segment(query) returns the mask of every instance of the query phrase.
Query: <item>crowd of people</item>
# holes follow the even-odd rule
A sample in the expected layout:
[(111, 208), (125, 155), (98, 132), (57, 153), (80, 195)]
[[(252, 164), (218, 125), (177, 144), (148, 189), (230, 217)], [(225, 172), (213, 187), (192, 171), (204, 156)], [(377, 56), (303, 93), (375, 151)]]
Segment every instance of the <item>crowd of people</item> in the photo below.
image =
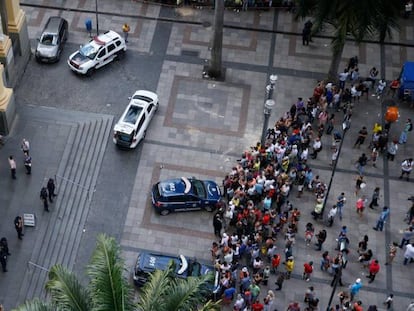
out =
[[(344, 225), (337, 236), (337, 247), (333, 251), (322, 249), (328, 232), (323, 228), (332, 226), (337, 213), (341, 221), (346, 198), (344, 192), (337, 198), (336, 203), (325, 214), (326, 184), (310, 166), (311, 159), (316, 159), (323, 148), (331, 148), (333, 166), (338, 158), (338, 144), (342, 139), (342, 133), (333, 125), (339, 122), (346, 124), (351, 120), (354, 98), (343, 82), (337, 85), (320, 81), (315, 88), (312, 96), (306, 100), (299, 98), (268, 132), (264, 144), (258, 143), (246, 150), (223, 182), (226, 203), (214, 214), (213, 225), (217, 241), (213, 242), (211, 252), (216, 269), (221, 271), (221, 296), (224, 304), (232, 305), (234, 310), (272, 311), (282, 307), (290, 311), (307, 310), (319, 310), (319, 300), (313, 286), (309, 286), (305, 293), (303, 302), (293, 301), (287, 306), (277, 305), (275, 291), (283, 290), (283, 284), (291, 278), (292, 272), (300, 270), (304, 282), (311, 282), (315, 261), (306, 261), (302, 267), (297, 267), (294, 249), (300, 232), (307, 247), (314, 247), (316, 251), (322, 251), (319, 268), (332, 278), (331, 286), (342, 285), (342, 271), (348, 263), (348, 228)], [(348, 289), (340, 292), (336, 304), (331, 310), (363, 310), (361, 305), (368, 305), (368, 311), (378, 310), (376, 306), (357, 299), (359, 291), (364, 284), (359, 277)], [(368, 246), (368, 234), (358, 244), (358, 261), (366, 272), (369, 283), (373, 282), (381, 269), (380, 263)], [(413, 215), (410, 215), (408, 228), (404, 233), (401, 243), (391, 243), (386, 265), (391, 265), (399, 247), (406, 245), (404, 265), (413, 260), (414, 244), (408, 244), (413, 236)], [(387, 132), (380, 124), (375, 124), (369, 147), (377, 157), (382, 153), (388, 158), (390, 153)], [(291, 196), (301, 197), (305, 190), (314, 198), (313, 223), (300, 224), (302, 210), (291, 203)], [(372, 159), (363, 154), (356, 164), (359, 173), (356, 183), (356, 196), (364, 185), (363, 167)], [(390, 211), (388, 207), (384, 207), (373, 229), (381, 232)], [(367, 128), (362, 127), (353, 148), (359, 148), (369, 135)], [(356, 211), (362, 216), (366, 200), (363, 196), (357, 202)], [(379, 187), (369, 206), (373, 209), (378, 206)], [(383, 304), (391, 311), (394, 296), (390, 294)], [(323, 146), (321, 138), (324, 134), (331, 136), (331, 144)], [(408, 180), (411, 169), (406, 170), (406, 162), (401, 175)], [(351, 64), (344, 72), (354, 72), (357, 64)], [(369, 88), (375, 88), (376, 78), (372, 77)], [(275, 284), (269, 284), (269, 279), (274, 274)], [(314, 230), (316, 222), (322, 229)]]

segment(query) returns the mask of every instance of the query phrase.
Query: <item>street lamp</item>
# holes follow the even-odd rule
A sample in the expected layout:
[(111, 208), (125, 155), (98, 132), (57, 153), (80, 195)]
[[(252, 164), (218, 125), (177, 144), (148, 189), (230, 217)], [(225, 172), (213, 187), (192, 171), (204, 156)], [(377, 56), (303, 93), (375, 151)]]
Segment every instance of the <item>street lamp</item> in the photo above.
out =
[(98, 13), (98, 0), (95, 0), (95, 5), (96, 21), (96, 26), (97, 36), (99, 36), (99, 28)]
[(273, 93), (275, 88), (275, 84), (278, 78), (277, 75), (272, 74), (269, 78), (270, 84), (269, 83), (266, 87), (266, 91), (267, 97), (266, 95), (266, 100), (271, 99), (273, 99)]
[(272, 99), (268, 99), (265, 101), (264, 108), (264, 120), (262, 132), (261, 141), (261, 146), (264, 146), (265, 142), (266, 135), (268, 127), (269, 118), (271, 114), (272, 108), (274, 107), (275, 103), (276, 102)]

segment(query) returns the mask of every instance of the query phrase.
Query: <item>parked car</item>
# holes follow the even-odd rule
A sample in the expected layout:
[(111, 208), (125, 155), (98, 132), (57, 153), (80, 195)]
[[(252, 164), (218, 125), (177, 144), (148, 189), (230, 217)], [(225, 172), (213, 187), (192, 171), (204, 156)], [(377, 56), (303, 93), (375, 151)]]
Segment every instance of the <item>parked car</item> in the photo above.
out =
[(127, 48), (126, 47), (125, 40), (116, 32), (110, 30), (102, 34), (93, 38), (88, 44), (81, 46), (79, 50), (70, 55), (68, 62), (69, 67), (76, 73), (90, 75), (97, 69), (111, 62), (115, 59), (122, 59)]
[(189, 259), (182, 255), (176, 256), (172, 256), (155, 252), (142, 251), (138, 255), (133, 271), (133, 281), (136, 286), (141, 287), (148, 281), (150, 274), (156, 270), (163, 270), (167, 269), (171, 261), (173, 261), (175, 268), (174, 273), (176, 278), (186, 278), (192, 276), (201, 276), (210, 273), (214, 273), (214, 281), (211, 285), (212, 298), (216, 298), (216, 297), (220, 289), (219, 279), (220, 281), (219, 272), (211, 266), (203, 264), (194, 259)]
[(220, 206), (221, 196), (220, 189), (216, 182), (209, 180), (202, 180), (191, 178), (182, 177), (182, 178), (171, 179), (159, 182), (153, 185), (152, 190), (152, 204), (156, 211), (162, 215), (167, 215), (171, 212), (182, 211), (188, 211), (204, 209), (205, 210), (211, 212)]
[(60, 17), (56, 16), (51, 16), (47, 21), (40, 37), (35, 51), (35, 56), (37, 61), (44, 62), (55, 62), (59, 61), (64, 45), (67, 40), (68, 36), (68, 22), (64, 19)]
[(138, 89), (130, 99), (130, 101), (118, 122), (115, 124), (114, 129), (113, 142), (121, 147), (131, 148), (135, 148), (141, 140), (145, 138), (147, 129), (158, 107), (158, 95), (152, 92)]

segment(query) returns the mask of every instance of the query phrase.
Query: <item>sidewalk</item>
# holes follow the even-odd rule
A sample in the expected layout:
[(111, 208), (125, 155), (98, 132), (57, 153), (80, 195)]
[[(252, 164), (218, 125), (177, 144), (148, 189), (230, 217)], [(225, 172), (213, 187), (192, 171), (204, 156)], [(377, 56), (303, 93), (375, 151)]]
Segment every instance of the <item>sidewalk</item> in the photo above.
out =
[[(123, 66), (136, 57), (136, 67), (145, 69), (118, 80), (132, 89), (154, 87), (162, 102), (144, 142), (136, 151), (121, 154), (112, 148), (105, 148), (103, 163), (97, 178), (97, 191), (93, 195), (89, 214), (85, 216), (85, 232), (79, 240), (79, 250), (74, 254), (74, 270), (81, 275), (97, 232), (104, 230), (119, 239), (129, 268), (133, 265), (138, 250), (145, 249), (175, 254), (180, 253), (206, 261), (210, 260), (209, 248), (214, 239), (211, 214), (202, 212), (173, 214), (163, 218), (155, 214), (150, 205), (149, 190), (152, 183), (168, 177), (186, 176), (209, 177), (221, 182), (245, 149), (255, 144), (260, 138), (262, 124), (264, 91), (269, 74), (278, 74), (275, 96), (276, 104), (269, 121), (272, 125), (300, 97), (309, 98), (317, 80), (322, 78), (328, 69), (330, 57), (329, 40), (316, 37), (309, 47), (302, 46), (300, 38), (286, 33), (299, 33), (302, 24), (293, 22), (291, 14), (284, 12), (225, 12), (225, 25), (248, 26), (249, 30), (227, 27), (224, 31), (223, 59), (226, 70), (226, 82), (205, 81), (201, 77), (202, 68), (210, 54), (209, 47), (211, 31), (212, 10), (172, 9), (131, 1), (99, 0), (99, 27), (119, 31), (126, 21), (131, 27), (128, 47), (130, 55)], [(349, 284), (365, 273), (355, 261), (356, 242), (365, 234), (369, 234), (371, 247), (380, 260), (382, 270), (373, 284), (364, 286), (360, 294), (361, 300), (380, 306), (391, 290), (395, 296), (394, 309), (402, 310), (414, 297), (409, 288), (414, 276), (413, 265), (402, 266), (402, 251), (398, 252), (394, 265), (383, 266), (388, 243), (400, 240), (400, 230), (405, 227), (403, 220), (408, 204), (407, 198), (412, 195), (413, 183), (399, 180), (399, 163), (405, 158), (413, 155), (414, 136), (410, 134), (408, 143), (400, 149), (394, 162), (378, 161), (377, 168), (366, 168), (367, 186), (364, 193), (369, 197), (375, 186), (381, 187), (380, 205), (391, 206), (391, 216), (384, 233), (371, 230), (377, 218), (377, 211), (367, 210), (362, 220), (355, 220), (353, 194), (356, 172), (353, 163), (364, 149), (351, 149), (359, 129), (364, 124), (370, 130), (375, 122), (380, 121), (383, 113), (380, 102), (371, 97), (355, 105), (351, 127), (346, 136), (328, 202), (330, 206), (341, 191), (345, 191), (348, 199), (343, 222), (350, 230), (351, 248), (350, 261), (343, 277), (345, 284)], [(19, 293), (25, 275), (33, 274), (34, 268), (27, 265), (33, 256), (31, 246), (45, 237), (39, 228), (49, 224), (51, 215), (40, 215), (38, 226), (26, 235), (22, 245), (13, 239), (15, 233), (11, 221), (17, 213), (40, 208), (36, 206), (40, 182), (58, 170), (73, 119), (53, 121), (55, 114), (47, 114), (47, 120), (31, 119), (25, 111), (25, 97), (38, 88), (41, 82), (24, 78), (16, 90), (18, 109), (18, 117), (6, 146), (1, 147), (0, 184), (5, 191), (0, 191), (0, 203), (7, 208), (0, 222), (1, 234), (8, 237), (11, 251), (8, 274), (0, 276), (0, 301), (8, 310), (24, 300), (23, 293)], [(64, 1), (65, 6), (74, 10), (55, 10), (21, 4), (27, 15), (30, 38), (35, 42), (48, 16), (57, 14), (68, 19), (70, 34), (68, 42), (73, 48), (89, 39), (84, 27), (84, 19), (94, 17), (95, 2), (91, 0)], [(316, 266), (319, 256), (299, 238), (295, 247), (296, 267), (293, 277), (277, 295), (275, 307), (282, 310), (293, 300), (302, 302), (305, 288), (314, 285), (323, 310), (327, 304), (331, 289), (328, 283), (332, 277), (316, 270), (311, 284), (300, 280), (303, 262), (313, 258)], [(401, 62), (414, 58), (414, 47), (387, 46), (383, 60), (377, 44), (365, 43), (359, 47), (349, 42), (344, 51), (342, 66), (354, 55), (359, 55), (360, 71), (364, 76), (371, 67), (385, 65), (386, 78), (391, 79), (399, 74)], [(117, 102), (118, 98), (90, 98), (84, 85), (77, 95), (59, 90), (62, 101), (31, 100), (30, 104), (36, 107), (52, 105), (60, 109), (75, 110), (76, 119), (90, 112), (118, 116), (124, 105), (104, 106), (102, 102)], [(32, 182), (19, 175), (16, 186), (8, 178), (7, 156), (12, 153), (18, 155), (18, 145), (23, 136), (39, 147)], [(325, 148), (311, 166), (326, 182), (330, 176), (330, 149)], [(292, 198), (293, 204), (302, 210), (301, 226), (308, 222), (314, 203), (309, 193), (300, 200)], [(404, 22), (403, 31), (392, 40), (413, 43), (413, 26)], [(325, 249), (333, 250), (336, 236), (342, 224), (337, 221), (329, 230)], [(125, 174), (122, 192), (117, 195), (111, 176), (115, 171), (119, 179)], [(148, 84), (146, 77), (153, 72), (160, 73), (155, 85)], [(413, 113), (408, 107), (400, 106), (401, 121)], [(391, 128), (392, 136), (398, 136), (403, 124), (399, 122)], [(54, 5), (50, 0), (31, 0), (29, 4)], [(30, 62), (27, 74), (34, 78), (37, 68)], [(275, 29), (278, 33), (250, 30), (254, 28)], [(119, 68), (114, 66), (105, 71), (106, 76)], [(56, 98), (45, 88), (45, 98)], [(181, 23), (170, 23), (168, 19), (178, 19)], [(323, 137), (326, 147), (330, 142), (327, 137)], [(62, 70), (63, 79), (70, 72)], [(56, 145), (56, 132), (61, 139)], [(108, 227), (104, 227), (111, 219), (113, 223)], [(64, 62), (58, 65), (67, 70)], [(283, 240), (277, 246), (282, 250)], [(298, 236), (304, 235), (301, 227)], [(94, 81), (101, 81), (99, 74)], [(79, 98), (88, 98), (83, 103)], [(85, 119), (94, 118), (88, 114)]]

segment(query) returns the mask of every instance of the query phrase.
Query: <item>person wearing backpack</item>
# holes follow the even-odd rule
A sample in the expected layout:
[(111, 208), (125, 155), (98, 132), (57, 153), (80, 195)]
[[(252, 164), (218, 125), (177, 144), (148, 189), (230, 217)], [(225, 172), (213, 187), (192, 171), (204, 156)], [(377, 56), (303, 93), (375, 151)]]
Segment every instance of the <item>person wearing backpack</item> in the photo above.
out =
[(399, 138), (399, 144), (405, 144), (407, 141), (408, 132), (411, 132), (413, 130), (413, 126), (412, 122), (410, 118), (408, 118), (404, 126), (404, 128)]
[(406, 174), (406, 180), (409, 181), (409, 176), (411, 172), (413, 164), (413, 159), (411, 158), (407, 159), (405, 159), (401, 164), (401, 174), (399, 178), (400, 179), (402, 179)]

